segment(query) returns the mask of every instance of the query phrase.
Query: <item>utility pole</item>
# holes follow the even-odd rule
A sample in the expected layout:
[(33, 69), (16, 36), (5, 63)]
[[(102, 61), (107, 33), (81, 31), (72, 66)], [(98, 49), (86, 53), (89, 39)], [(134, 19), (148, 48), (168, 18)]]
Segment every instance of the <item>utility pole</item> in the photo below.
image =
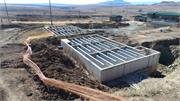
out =
[(80, 23), (80, 14), (81, 16), (80, 12), (81, 14), (80, 10), (76, 11), (78, 12), (78, 23)]
[(51, 4), (51, 0), (49, 0), (49, 5), (50, 15), (50, 19), (51, 25), (53, 25), (52, 16), (52, 11)]
[(111, 16), (112, 16), (113, 4), (113, 3), (112, 1), (111, 8)]
[[(97, 9), (95, 7), (95, 16), (97, 13)], [(95, 17), (95, 23), (97, 23), (97, 19), (98, 20), (96, 16)]]
[(6, 1), (4, 0), (4, 4), (6, 12), (7, 19), (9, 23), (10, 23), (8, 11), (6, 3)]
[(110, 14), (112, 17), (113, 11), (113, 0), (111, 6)]
[[(180, 15), (179, 18), (179, 22), (178, 27), (180, 27)], [(179, 40), (179, 46), (180, 44), (180, 38)], [(180, 53), (179, 54), (180, 56)]]

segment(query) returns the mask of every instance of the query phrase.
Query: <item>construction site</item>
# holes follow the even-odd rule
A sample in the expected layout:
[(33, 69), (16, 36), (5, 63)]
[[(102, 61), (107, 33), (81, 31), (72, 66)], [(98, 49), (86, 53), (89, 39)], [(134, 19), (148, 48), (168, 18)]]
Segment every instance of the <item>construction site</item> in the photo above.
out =
[[(1, 19), (0, 26), (0, 101), (90, 101), (174, 101), (178, 101), (180, 98), (180, 14), (175, 8), (180, 10), (180, 6), (174, 4), (165, 2), (149, 5), (130, 5), (127, 1), (119, 0), (108, 1), (111, 5), (96, 4), (86, 5), (57, 5), (49, 0), (47, 5), (33, 4), (12, 4), (5, 0), (0, 5), (0, 15)], [(121, 6), (114, 4), (121, 1), (126, 5)], [(156, 10), (152, 8), (157, 8)]]

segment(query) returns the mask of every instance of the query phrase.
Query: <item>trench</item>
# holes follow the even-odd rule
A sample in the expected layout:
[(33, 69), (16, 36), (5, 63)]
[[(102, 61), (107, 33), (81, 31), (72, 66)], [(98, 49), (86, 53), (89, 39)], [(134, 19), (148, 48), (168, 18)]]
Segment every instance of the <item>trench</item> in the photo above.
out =
[(151, 48), (160, 52), (161, 52), (159, 60), (159, 63), (165, 65), (165, 66), (169, 66), (169, 65), (173, 64), (173, 63), (179, 56), (179, 52), (180, 52), (179, 50), (180, 38), (175, 38), (171, 39), (161, 40), (154, 42), (146, 42), (142, 43), (142, 47), (143, 46), (150, 48)]

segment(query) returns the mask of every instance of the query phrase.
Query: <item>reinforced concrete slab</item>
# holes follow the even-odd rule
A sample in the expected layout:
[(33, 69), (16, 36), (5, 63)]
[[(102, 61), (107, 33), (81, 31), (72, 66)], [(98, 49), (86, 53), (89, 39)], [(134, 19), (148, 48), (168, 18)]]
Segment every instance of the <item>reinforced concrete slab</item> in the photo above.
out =
[(69, 25), (63, 25), (59, 26), (52, 25), (48, 26), (45, 26), (45, 30), (46, 29), (51, 32), (57, 36), (72, 36), (76, 35), (85, 34), (86, 32), (86, 30), (80, 28), (75, 26)]
[(159, 59), (160, 53), (154, 50), (146, 48), (141, 46), (136, 48), (128, 46), (124, 44), (116, 42), (98, 35), (87, 35), (89, 36), (84, 36), (68, 39), (63, 39), (61, 40), (61, 44), (65, 53), (70, 57), (77, 61), (79, 63), (87, 68), (87, 70), (95, 76), (95, 78), (101, 82), (108, 81), (136, 71), (140, 69), (146, 68), (157, 65)]

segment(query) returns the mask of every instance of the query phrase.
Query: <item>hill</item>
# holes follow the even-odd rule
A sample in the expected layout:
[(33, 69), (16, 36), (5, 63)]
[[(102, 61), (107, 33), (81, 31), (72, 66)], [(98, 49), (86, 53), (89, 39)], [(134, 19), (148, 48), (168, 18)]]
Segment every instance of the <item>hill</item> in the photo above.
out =
[(111, 1), (103, 2), (96, 5), (107, 6), (113, 6), (111, 5), (116, 6), (130, 5), (130, 3), (123, 0), (115, 0)]
[(162, 1), (162, 2), (154, 4), (154, 5), (158, 5), (169, 6), (180, 6), (180, 2), (168, 1)]

